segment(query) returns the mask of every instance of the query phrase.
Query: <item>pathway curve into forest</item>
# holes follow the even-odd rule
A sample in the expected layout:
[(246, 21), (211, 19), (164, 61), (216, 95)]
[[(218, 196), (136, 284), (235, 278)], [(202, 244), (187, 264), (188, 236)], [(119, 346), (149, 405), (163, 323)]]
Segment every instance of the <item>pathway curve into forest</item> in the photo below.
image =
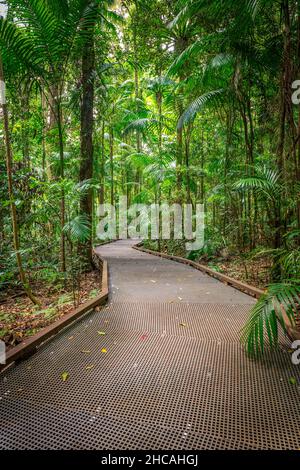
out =
[[(109, 261), (111, 296), (108, 306), (91, 314), (44, 346), (33, 356), (1, 376), (0, 393), (0, 448), (5, 449), (243, 449), (298, 449), (300, 445), (298, 424), (300, 413), (299, 389), (290, 383), (290, 379), (300, 372), (298, 367), (292, 366), (290, 356), (285, 350), (289, 345), (283, 343), (280, 351), (263, 362), (247, 360), (239, 341), (239, 332), (253, 303), (253, 299), (190, 267), (133, 250), (129, 241), (120, 241), (98, 248), (99, 253)], [(65, 371), (69, 373), (69, 381), (63, 382), (60, 375)], [(108, 353), (100, 352), (105, 347)]]

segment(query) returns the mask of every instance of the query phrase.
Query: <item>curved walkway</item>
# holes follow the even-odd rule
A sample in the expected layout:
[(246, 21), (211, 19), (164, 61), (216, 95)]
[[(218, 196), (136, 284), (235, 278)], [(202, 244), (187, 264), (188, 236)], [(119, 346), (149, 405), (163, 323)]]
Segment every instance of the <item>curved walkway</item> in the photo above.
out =
[[(298, 423), (300, 414), (299, 387), (291, 383), (291, 376), (299, 380), (300, 367), (292, 366), (288, 352), (289, 344), (283, 337), (280, 352), (259, 362), (247, 359), (239, 342), (239, 332), (255, 300), (190, 267), (133, 250), (129, 241), (119, 241), (97, 249), (109, 261), (111, 293), (109, 305), (98, 312), (94, 312), (43, 347), (34, 356), (8, 371), (0, 380), (0, 449), (7, 449), (221, 449), (298, 449), (300, 445)], [(64, 372), (69, 372), (69, 381), (63, 382), (60, 375)]]

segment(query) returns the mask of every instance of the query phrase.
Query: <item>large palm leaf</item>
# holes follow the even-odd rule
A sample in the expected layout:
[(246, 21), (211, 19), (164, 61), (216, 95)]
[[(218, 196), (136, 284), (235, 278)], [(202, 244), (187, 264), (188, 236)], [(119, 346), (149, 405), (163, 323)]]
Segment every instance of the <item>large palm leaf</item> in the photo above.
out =
[(234, 188), (238, 190), (253, 190), (257, 193), (262, 195), (268, 199), (274, 202), (278, 201), (278, 196), (283, 190), (283, 186), (281, 182), (280, 175), (277, 171), (263, 167), (256, 166), (254, 169), (255, 173), (253, 176), (248, 176), (240, 179), (234, 184)]
[(285, 320), (285, 314), (291, 324), (295, 326), (296, 315), (299, 310), (300, 292), (300, 284), (289, 281), (270, 285), (267, 291), (261, 297), (252, 309), (248, 320), (242, 332), (242, 342), (245, 346), (248, 353), (253, 354), (263, 353), (265, 348), (265, 342), (268, 341), (271, 348), (277, 347), (278, 341), (278, 322), (286, 331)]
[(204, 107), (209, 105), (220, 106), (220, 96), (225, 93), (223, 89), (219, 89), (207, 92), (202, 95), (194, 100), (186, 110), (180, 118), (178, 124), (178, 129), (180, 129), (186, 124), (190, 122), (195, 118), (196, 114), (200, 112)]

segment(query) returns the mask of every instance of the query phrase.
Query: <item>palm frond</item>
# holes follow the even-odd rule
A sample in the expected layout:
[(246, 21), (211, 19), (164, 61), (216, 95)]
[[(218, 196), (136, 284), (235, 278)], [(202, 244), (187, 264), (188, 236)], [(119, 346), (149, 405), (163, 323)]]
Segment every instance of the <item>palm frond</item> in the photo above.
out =
[(266, 293), (264, 293), (252, 309), (248, 321), (243, 329), (241, 339), (248, 353), (254, 355), (264, 352), (265, 346), (265, 340), (267, 339), (271, 348), (275, 348), (278, 344), (278, 322), (285, 331), (286, 329), (284, 316), (285, 314), (289, 321), (293, 326), (295, 323), (296, 313), (299, 309), (300, 291), (300, 284), (296, 284), (287, 282), (275, 284), (270, 285)]
[(39, 53), (35, 44), (26, 33), (25, 30), (18, 27), (10, 21), (0, 18), (0, 38), (12, 55), (16, 57), (26, 68), (39, 74), (40, 68), (39, 66), (42, 62), (42, 57)]
[(140, 119), (137, 119), (128, 124), (124, 131), (124, 135), (126, 135), (132, 132), (137, 131), (141, 132), (157, 130), (159, 125), (159, 121), (157, 119), (151, 118), (144, 118)]
[(89, 240), (91, 232), (91, 224), (89, 220), (86, 216), (82, 215), (78, 215), (67, 223), (62, 230), (66, 233), (68, 233), (72, 241), (84, 242), (85, 241)]
[(177, 128), (180, 129), (186, 124), (190, 122), (195, 118), (196, 114), (202, 110), (206, 106), (209, 104), (213, 104), (217, 107), (220, 103), (220, 96), (225, 93), (223, 89), (217, 89), (219, 90), (210, 91), (202, 95), (195, 100), (193, 102), (183, 114), (180, 118), (178, 123)]
[(200, 40), (197, 40), (182, 52), (174, 61), (169, 68), (167, 72), (167, 75), (175, 75), (182, 67), (185, 63), (193, 57), (202, 52), (204, 45), (204, 40), (202, 39), (198, 39)]
[(244, 191), (249, 189), (257, 192), (263, 195), (269, 200), (276, 201), (280, 192), (282, 188), (280, 182), (280, 175), (277, 171), (269, 169), (265, 167), (261, 168), (257, 166), (255, 169), (256, 175), (243, 178), (239, 179), (234, 185), (234, 189)]

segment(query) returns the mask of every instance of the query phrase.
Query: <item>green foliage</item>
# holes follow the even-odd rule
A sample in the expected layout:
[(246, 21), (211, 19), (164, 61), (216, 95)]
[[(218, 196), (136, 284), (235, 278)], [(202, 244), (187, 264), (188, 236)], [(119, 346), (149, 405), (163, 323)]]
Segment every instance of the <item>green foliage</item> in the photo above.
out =
[(70, 235), (70, 239), (74, 242), (83, 242), (89, 239), (90, 235), (91, 227), (89, 219), (86, 216), (82, 215), (78, 215), (67, 223), (64, 227), (64, 231)]
[(249, 319), (243, 330), (242, 339), (248, 353), (253, 354), (263, 353), (265, 349), (265, 343), (267, 338), (270, 347), (275, 348), (278, 344), (278, 322), (284, 330), (286, 330), (285, 321), (283, 314), (285, 314), (292, 325), (295, 325), (296, 314), (299, 304), (300, 287), (299, 283), (286, 282), (270, 285), (266, 293), (262, 295), (260, 299), (252, 309)]

